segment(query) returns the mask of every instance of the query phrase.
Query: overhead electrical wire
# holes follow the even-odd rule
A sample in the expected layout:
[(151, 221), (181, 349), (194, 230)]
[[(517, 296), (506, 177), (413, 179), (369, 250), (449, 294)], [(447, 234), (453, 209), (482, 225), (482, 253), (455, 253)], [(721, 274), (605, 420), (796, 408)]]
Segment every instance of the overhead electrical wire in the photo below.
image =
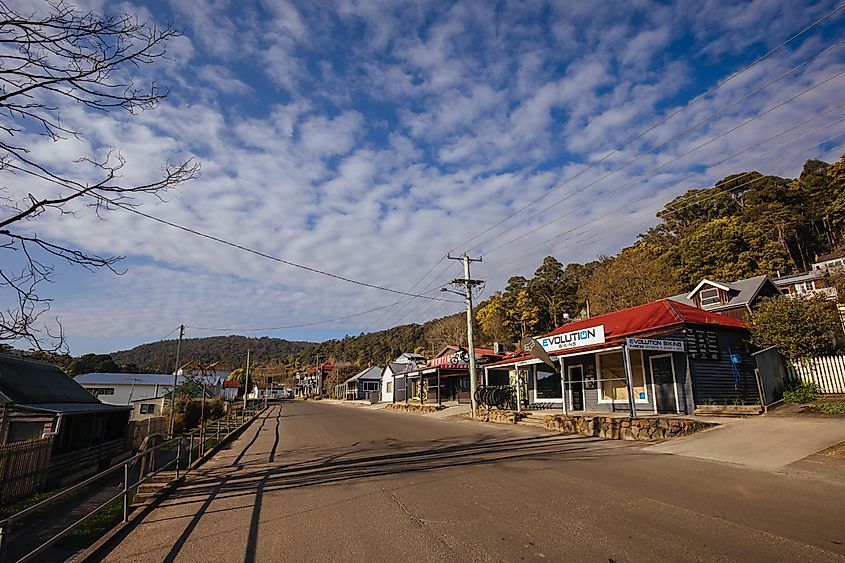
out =
[[(845, 74), (844, 69), (807, 88), (785, 100), (752, 117), (716, 136), (649, 171), (605, 193), (613, 193), (647, 176), (672, 164), (694, 152), (734, 132), (744, 126), (763, 117), (802, 96)], [(574, 211), (569, 211), (538, 226), (483, 253), (484, 255), (488, 255), (550, 225), (571, 214)]]
[[(579, 172), (554, 186), (554, 187), (494, 224), (481, 231), (472, 237), (457, 245), (449, 252), (454, 252), (506, 222), (528, 208), (534, 205), (556, 191), (602, 163), (611, 157), (645, 136), (733, 80), (806, 34), (813, 29), (840, 12), (845, 8), (845, 2), (837, 6), (832, 10), (791, 36), (764, 54), (697, 96), (659, 121), (655, 123), (610, 152), (600, 159), (590, 164)], [(443, 258), (434, 265), (435, 267)]]
[(615, 154), (623, 150), (646, 135), (722, 87), (737, 77), (804, 35), (811, 30), (843, 10), (845, 3), (842, 3), (826, 14), (790, 37), (769, 51), (745, 66), (733, 73), (723, 81), (719, 82), (703, 93), (698, 95), (682, 107), (674, 111), (658, 122), (652, 125), (610, 152), (606, 155), (569, 178), (559, 183), (549, 190), (511, 214), (467, 240), (458, 245), (449, 252), (454, 252), (507, 221), (529, 207), (534, 205), (549, 195), (602, 163)]
[[(767, 178), (772, 175), (761, 175), (761, 176), (719, 192), (704, 194), (680, 207), (665, 210), (666, 215), (671, 215), (720, 196), (740, 189)], [(563, 239), (569, 241), (579, 235), (576, 231), (590, 224), (594, 224), (600, 219), (606, 219), (606, 217), (600, 217), (577, 226), (564, 233), (540, 243), (537, 248), (543, 248), (564, 234), (576, 233)], [(823, 141), (814, 143), (790, 154), (778, 156), (772, 163), (779, 162), (807, 151), (818, 146), (829, 142), (834, 139), (844, 136), (844, 132)], [(616, 227), (598, 239), (593, 239), (590, 244), (601, 241), (626, 230), (632, 221), (621, 221), (615, 220), (612, 226)], [(520, 267), (517, 265), (528, 264), (525, 260), (519, 259), (500, 266), (504, 272)], [(842, 147), (845, 143), (839, 143), (815, 156), (819, 158)], [(732, 178), (732, 182), (754, 173), (753, 170)], [(629, 203), (626, 207), (650, 197), (654, 194), (648, 194)], [(577, 240), (574, 244), (587, 240), (588, 236)], [(602, 229), (606, 226), (599, 224), (596, 229)], [(535, 262), (538, 258), (534, 256), (530, 259)], [(560, 249), (567, 248), (572, 245), (568, 244)], [(584, 231), (580, 235), (586, 235), (588, 231)], [(678, 183), (667, 186), (674, 187)], [(664, 205), (659, 203), (658, 208)], [(502, 272), (497, 271), (496, 275)], [(759, 158), (758, 154), (755, 159)]]
[[(575, 190), (548, 207), (529, 216), (523, 221), (529, 221), (547, 212), (582, 192), (606, 179), (620, 171), (625, 169), (651, 154), (667, 146), (684, 135), (717, 117), (729, 109), (736, 106), (795, 72), (799, 69), (845, 43), (845, 38), (832, 46), (826, 48), (820, 52), (784, 73), (777, 78), (773, 79), (749, 93), (725, 106), (665, 141), (624, 164), (614, 169), (597, 179)], [(516, 224), (492, 237), (488, 238), (474, 246), (473, 249), (479, 249), (482, 245), (495, 239), (521, 226)], [(839, 73), (798, 95), (802, 95), (842, 74)], [(754, 117), (752, 121), (782, 106), (780, 105)], [(796, 98), (791, 98), (782, 103), (784, 105)], [(660, 167), (664, 167), (676, 160), (665, 163)], [(742, 127), (745, 123), (736, 127)]]

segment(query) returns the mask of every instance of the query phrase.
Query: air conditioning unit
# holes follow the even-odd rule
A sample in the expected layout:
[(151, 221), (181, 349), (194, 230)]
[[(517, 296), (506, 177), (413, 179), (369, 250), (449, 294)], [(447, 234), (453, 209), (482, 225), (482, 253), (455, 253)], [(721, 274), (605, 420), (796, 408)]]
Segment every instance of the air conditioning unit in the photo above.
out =
[(494, 353), (497, 354), (504, 354), (507, 352), (506, 345), (503, 343), (498, 342), (494, 342), (493, 347)]

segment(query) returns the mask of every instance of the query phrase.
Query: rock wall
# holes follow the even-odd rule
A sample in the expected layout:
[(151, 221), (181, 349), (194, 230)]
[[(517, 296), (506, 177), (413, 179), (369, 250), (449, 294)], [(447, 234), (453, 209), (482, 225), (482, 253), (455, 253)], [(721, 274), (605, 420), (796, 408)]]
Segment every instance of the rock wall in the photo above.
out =
[[(477, 413), (476, 420), (484, 422), (493, 422), (509, 424), (515, 424), (527, 415), (524, 413), (519, 413), (515, 411), (491, 409), (489, 410), (482, 408), (478, 408)], [(471, 415), (468, 414), (464, 416), (471, 419)]]
[(710, 423), (690, 419), (649, 417), (632, 419), (627, 417), (568, 415), (557, 414), (544, 416), (546, 428), (563, 433), (574, 433), (590, 437), (643, 441), (655, 441), (689, 435), (715, 425)]
[(403, 403), (391, 403), (386, 406), (384, 410), (390, 410), (412, 412), (426, 414), (436, 412), (443, 409), (444, 407), (437, 405), (422, 405), (411, 403), (407, 404)]

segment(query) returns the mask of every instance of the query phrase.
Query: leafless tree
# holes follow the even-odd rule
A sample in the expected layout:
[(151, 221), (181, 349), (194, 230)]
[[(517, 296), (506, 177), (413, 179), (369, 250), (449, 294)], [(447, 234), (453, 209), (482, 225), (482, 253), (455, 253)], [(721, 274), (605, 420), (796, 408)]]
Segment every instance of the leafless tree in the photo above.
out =
[(131, 113), (154, 108), (169, 93), (148, 80), (138, 85), (135, 80), (143, 66), (165, 57), (165, 44), (180, 33), (171, 26), (161, 27), (143, 22), (130, 15), (108, 16), (80, 12), (63, 1), (43, 3), (42, 9), (27, 13), (16, 11), (0, 0), (0, 170), (5, 176), (0, 177), (0, 280), (3, 307), (0, 311), (0, 341), (22, 341), (41, 349), (63, 349), (64, 335), (58, 320), (47, 320), (51, 299), (40, 294), (38, 286), (53, 279), (55, 259), (92, 270), (105, 268), (120, 275), (117, 265), (122, 257), (100, 256), (36, 234), (37, 220), (73, 214), (84, 206), (93, 209), (98, 216), (117, 209), (131, 210), (140, 204), (137, 195), (150, 194), (161, 199), (164, 192), (198, 175), (200, 165), (192, 159), (176, 164), (165, 164), (156, 178), (142, 185), (124, 181), (120, 172), (126, 161), (116, 149), (105, 149), (100, 157), (82, 156), (71, 172), (51, 160), (39, 157), (26, 142), (35, 135), (57, 142), (73, 137), (81, 139), (83, 134), (62, 120), (61, 109), (75, 106), (96, 112), (123, 110)]
[(434, 322), (426, 329), (425, 336), (425, 340), (429, 344), (431, 353), (434, 354), (440, 351), (444, 346), (450, 345), (467, 346), (466, 318), (463, 314), (459, 313), (451, 316), (441, 318)]

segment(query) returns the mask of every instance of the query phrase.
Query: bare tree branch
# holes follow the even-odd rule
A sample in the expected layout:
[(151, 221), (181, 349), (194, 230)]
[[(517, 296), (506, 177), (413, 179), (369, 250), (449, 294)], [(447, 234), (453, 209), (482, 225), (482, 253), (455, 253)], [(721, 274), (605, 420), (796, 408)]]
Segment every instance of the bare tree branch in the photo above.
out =
[(0, 252), (10, 259), (0, 261), (0, 298), (12, 300), (15, 305), (0, 311), (0, 341), (24, 341), (40, 349), (58, 350), (64, 347), (64, 332), (58, 320), (45, 321), (52, 300), (39, 294), (38, 286), (53, 279), (54, 269), (48, 262), (53, 259), (94, 271), (106, 268), (119, 276), (124, 272), (115, 266), (123, 257), (104, 257), (54, 241), (45, 240), (33, 231), (33, 223), (49, 212), (72, 216), (80, 205), (70, 205), (78, 200), (100, 216), (117, 208), (140, 206), (139, 195), (151, 195), (164, 202), (163, 193), (199, 175), (199, 164), (193, 159), (177, 164), (164, 164), (160, 176), (144, 184), (127, 184), (120, 175), (126, 161), (117, 149), (106, 150), (101, 156), (82, 155), (77, 162), (79, 169), (75, 175), (55, 168), (52, 162), (34, 157), (26, 145), (11, 141), (22, 132), (37, 133), (54, 141), (84, 135), (61, 120), (61, 109), (66, 105), (78, 105), (102, 113), (118, 109), (132, 113), (155, 108), (168, 93), (153, 82), (136, 84), (138, 69), (165, 57), (166, 43), (180, 33), (170, 25), (162, 27), (142, 22), (132, 15), (102, 16), (92, 12), (82, 13), (63, 0), (43, 2), (43, 10), (20, 14), (0, 0), (0, 172), (31, 182), (32, 190), (22, 196), (0, 184)]

